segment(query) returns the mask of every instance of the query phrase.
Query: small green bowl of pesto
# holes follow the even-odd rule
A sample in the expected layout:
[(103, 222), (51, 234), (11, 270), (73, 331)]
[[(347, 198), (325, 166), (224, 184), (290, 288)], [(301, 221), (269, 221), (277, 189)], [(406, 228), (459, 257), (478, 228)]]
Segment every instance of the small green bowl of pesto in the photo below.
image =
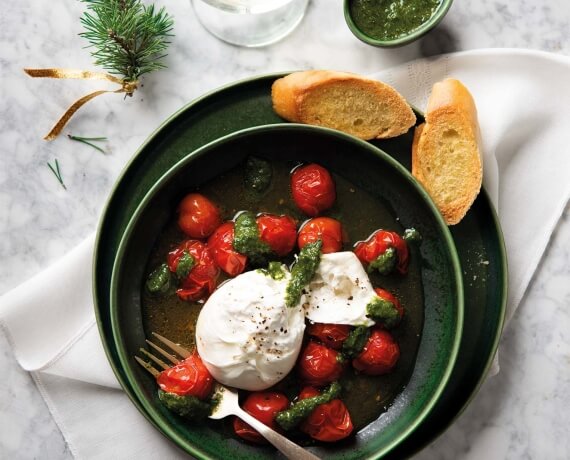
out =
[(413, 42), (434, 28), (444, 17), (452, 4), (452, 0), (344, 0), (344, 11), (345, 19), (349, 28), (356, 37), (365, 43), (379, 47), (399, 47)]

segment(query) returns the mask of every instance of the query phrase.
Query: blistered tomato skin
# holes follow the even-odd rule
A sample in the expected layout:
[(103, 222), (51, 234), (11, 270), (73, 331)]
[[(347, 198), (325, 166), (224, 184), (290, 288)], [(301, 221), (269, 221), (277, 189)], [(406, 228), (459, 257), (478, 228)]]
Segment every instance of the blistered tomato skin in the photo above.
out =
[(340, 359), (339, 353), (335, 350), (311, 340), (310, 340), (303, 350), (302, 349), (297, 362), (297, 369), (298, 375), (301, 381), (307, 384), (321, 386), (339, 379), (344, 369), (344, 366)]
[(219, 210), (215, 204), (203, 195), (196, 193), (190, 193), (183, 198), (178, 208), (178, 225), (183, 232), (192, 238), (202, 239), (209, 237), (221, 223), (221, 219)]
[(161, 372), (157, 378), (157, 383), (163, 391), (181, 396), (194, 396), (201, 400), (205, 400), (211, 395), (214, 382), (213, 378), (203, 363), (199, 355), (194, 353), (183, 361), (172, 367)]
[(291, 187), (293, 199), (300, 210), (309, 216), (314, 217), (333, 206), (336, 199), (336, 191), (334, 182), (329, 172), (321, 166), (316, 164), (309, 164), (301, 167), (294, 170), (291, 176)]
[(344, 342), (349, 336), (351, 329), (350, 325), (315, 323), (314, 323), (307, 328), (307, 334), (318, 339), (325, 345), (330, 348), (337, 350), (341, 349)]
[(341, 223), (337, 220), (329, 217), (317, 217), (307, 221), (300, 229), (298, 237), (298, 245), (301, 250), (306, 244), (322, 239), (322, 248), (321, 250), (323, 254), (332, 253), (341, 251), (343, 242), (343, 232)]
[(220, 270), (214, 261), (211, 251), (204, 243), (196, 240), (186, 240), (172, 251), (168, 253), (167, 262), (170, 271), (176, 273), (180, 259), (187, 253), (194, 258), (194, 265), (186, 277), (179, 281), (179, 287), (176, 292), (180, 299), (188, 301), (194, 301), (204, 299), (210, 295), (215, 289)]
[(297, 233), (295, 219), (285, 215), (280, 216), (269, 214), (264, 214), (257, 217), (256, 221), (259, 232), (260, 239), (268, 244), (277, 256), (282, 257), (290, 253), (294, 248), (296, 241)]
[(234, 233), (234, 222), (225, 222), (217, 228), (208, 240), (207, 245), (217, 266), (230, 276), (236, 276), (244, 271), (247, 263), (247, 256), (235, 251), (233, 247)]
[(353, 367), (363, 373), (369, 375), (382, 375), (391, 372), (394, 367), (397, 363), (400, 356), (400, 350), (397, 343), (389, 332), (379, 328), (374, 328), (361, 354), (352, 361)]
[[(274, 430), (280, 431), (280, 427), (276, 423), (274, 419), (277, 413), (288, 408), (289, 404), (289, 400), (284, 394), (274, 391), (265, 391), (263, 392), (256, 392), (252, 393), (247, 397), (242, 406), (243, 410)], [(264, 444), (268, 442), (254, 429), (248, 424), (235, 416), (233, 423), (233, 427), (236, 434), (242, 438), (248, 441), (260, 444)]]
[(406, 274), (409, 262), (409, 250), (406, 241), (399, 235), (395, 231), (377, 230), (365, 241), (359, 242), (355, 247), (354, 251), (357, 256), (363, 263), (368, 264), (373, 263), (377, 258), (385, 253), (388, 249), (392, 248), (396, 250), (397, 257), (396, 270), (401, 274)]
[[(340, 399), (335, 399), (327, 403), (317, 406), (299, 427), (301, 431), (307, 434), (314, 439), (325, 442), (334, 442), (348, 437), (353, 432), (353, 426), (349, 411)], [(308, 386), (302, 389), (299, 398), (300, 400), (320, 395), (319, 391), (313, 387)]]

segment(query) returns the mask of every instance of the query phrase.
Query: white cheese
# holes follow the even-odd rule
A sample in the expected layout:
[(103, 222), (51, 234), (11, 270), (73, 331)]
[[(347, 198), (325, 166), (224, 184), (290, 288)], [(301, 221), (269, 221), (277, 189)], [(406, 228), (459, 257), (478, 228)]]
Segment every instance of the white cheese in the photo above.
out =
[(365, 270), (356, 255), (351, 251), (323, 254), (320, 263), (315, 275), (307, 288), (301, 300), (306, 315), (312, 322), (371, 326), (375, 324), (373, 320), (366, 317), (366, 305), (376, 297), (373, 287)]
[(201, 310), (196, 327), (196, 340), (198, 352), (213, 377), (220, 383), (237, 388), (253, 391), (266, 389), (284, 378), (293, 368), (302, 344), (305, 321), (303, 310), (300, 306), (289, 308), (285, 306), (285, 289), (290, 276), (288, 272), (285, 278), (277, 281), (259, 271), (255, 270), (240, 275), (220, 286), (209, 298)]

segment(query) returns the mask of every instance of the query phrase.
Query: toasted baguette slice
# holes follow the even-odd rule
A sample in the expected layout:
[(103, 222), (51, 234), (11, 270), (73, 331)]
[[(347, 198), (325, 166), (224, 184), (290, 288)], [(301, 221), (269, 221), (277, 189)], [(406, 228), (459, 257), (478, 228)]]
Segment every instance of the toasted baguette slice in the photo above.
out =
[(321, 70), (313, 70), (293, 73), (275, 81), (272, 87), (272, 98), (274, 110), (282, 117), (289, 121), (322, 126), (340, 130), (366, 140), (377, 138), (386, 138), (398, 136), (406, 132), (415, 124), (416, 118), (410, 106), (396, 90), (387, 84), (350, 73)]
[(412, 173), (424, 186), (440, 210), (448, 225), (457, 224), (465, 215), (480, 191), (482, 180), (482, 160), (480, 150), (480, 138), (475, 103), (469, 91), (458, 81), (450, 78), (435, 84), (429, 99), (426, 114), (426, 122), (415, 129), (412, 151)]

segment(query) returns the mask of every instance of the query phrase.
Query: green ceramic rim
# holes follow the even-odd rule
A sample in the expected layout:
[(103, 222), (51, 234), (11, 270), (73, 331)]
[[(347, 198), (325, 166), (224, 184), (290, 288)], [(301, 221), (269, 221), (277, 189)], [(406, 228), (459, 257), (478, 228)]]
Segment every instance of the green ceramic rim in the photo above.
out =
[(145, 195), (136, 209), (121, 239), (113, 267), (111, 282), (111, 325), (115, 344), (122, 369), (136, 397), (147, 413), (148, 417), (158, 429), (185, 451), (202, 459), (210, 459), (214, 458), (196, 449), (166, 423), (160, 421), (160, 415), (147, 400), (128, 364), (132, 359), (124, 347), (119, 326), (118, 309), (116, 295), (118, 291), (117, 281), (118, 273), (117, 268), (118, 262), (123, 258), (128, 242), (143, 210), (166, 181), (187, 163), (200, 156), (207, 154), (209, 150), (232, 139), (245, 136), (252, 132), (278, 130), (289, 130), (294, 129), (319, 132), (357, 144), (363, 149), (368, 150), (387, 163), (400, 173), (422, 198), (434, 216), (438, 229), (443, 237), (452, 265), (452, 273), (455, 278), (456, 320), (452, 347), (450, 353), (450, 358), (437, 388), (416, 419), (403, 432), (370, 458), (380, 458), (402, 443), (429, 414), (442, 394), (448, 382), (457, 358), (462, 336), (464, 312), (463, 278), (458, 254), (450, 231), (437, 208), (425, 190), (417, 182), (405, 167), (380, 149), (360, 139), (332, 129), (292, 123), (285, 123), (258, 126), (241, 130), (227, 135), (213, 141), (190, 153), (166, 172)]
[(355, 23), (350, 12), (350, 2), (353, 0), (344, 0), (344, 14), (345, 20), (350, 30), (358, 39), (367, 44), (378, 47), (383, 47), (387, 48), (398, 47), (408, 44), (418, 39), (427, 33), (436, 26), (437, 26), (447, 13), (454, 0), (442, 0), (436, 12), (431, 16), (429, 20), (424, 23), (419, 27), (407, 35), (391, 40), (384, 40), (375, 38), (370, 36), (361, 30)]

